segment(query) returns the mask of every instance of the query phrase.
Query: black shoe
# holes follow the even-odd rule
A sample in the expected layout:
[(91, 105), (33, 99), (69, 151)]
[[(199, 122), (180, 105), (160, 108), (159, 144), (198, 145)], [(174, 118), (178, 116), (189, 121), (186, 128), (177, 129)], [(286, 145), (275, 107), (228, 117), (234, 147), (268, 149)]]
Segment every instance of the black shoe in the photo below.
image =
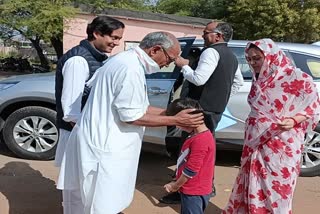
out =
[(159, 198), (159, 202), (166, 204), (180, 204), (181, 202), (180, 193), (176, 192), (172, 192), (174, 193), (170, 193), (160, 199)]
[(212, 188), (212, 193), (211, 191), (210, 197), (215, 197), (216, 195), (216, 189), (214, 185)]

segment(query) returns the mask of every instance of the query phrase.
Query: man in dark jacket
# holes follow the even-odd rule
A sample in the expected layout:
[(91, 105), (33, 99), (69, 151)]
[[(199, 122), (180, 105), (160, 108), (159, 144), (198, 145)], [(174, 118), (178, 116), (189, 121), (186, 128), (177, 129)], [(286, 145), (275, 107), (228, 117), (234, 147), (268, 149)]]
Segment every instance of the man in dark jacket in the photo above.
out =
[[(206, 125), (211, 131), (213, 135), (225, 109), (231, 94), (232, 88), (236, 86), (238, 78), (241, 83), (239, 84), (242, 85), (242, 76), (238, 66), (238, 62), (236, 57), (228, 47), (227, 44), (231, 38), (233, 33), (232, 27), (227, 23), (219, 23), (214, 21), (207, 24), (203, 32), (204, 47), (199, 58), (191, 68), (189, 65), (189, 60), (179, 57), (175, 62), (177, 66), (182, 67), (181, 71), (185, 79), (182, 94), (187, 97), (198, 100), (204, 111)], [(175, 192), (160, 199), (161, 202), (166, 203), (179, 203), (180, 197)], [(183, 132), (181, 142), (182, 144), (187, 136)], [(235, 79), (235, 75), (237, 72), (239, 77)]]
[[(60, 167), (62, 161), (67, 161), (68, 157), (64, 157), (67, 141), (74, 125), (80, 116), (82, 107), (83, 107), (89, 94), (90, 90), (86, 85), (86, 83), (93, 75), (97, 69), (103, 65), (103, 63), (108, 57), (105, 53), (111, 53), (114, 47), (118, 46), (124, 31), (124, 24), (118, 20), (105, 16), (98, 16), (87, 27), (87, 39), (82, 40), (79, 45), (66, 52), (58, 62), (56, 73), (55, 90), (57, 117), (57, 124), (60, 132), (59, 141), (57, 148), (55, 160), (55, 165)], [(63, 202), (64, 214), (80, 214), (84, 212), (81, 197), (80, 190), (63, 190)]]

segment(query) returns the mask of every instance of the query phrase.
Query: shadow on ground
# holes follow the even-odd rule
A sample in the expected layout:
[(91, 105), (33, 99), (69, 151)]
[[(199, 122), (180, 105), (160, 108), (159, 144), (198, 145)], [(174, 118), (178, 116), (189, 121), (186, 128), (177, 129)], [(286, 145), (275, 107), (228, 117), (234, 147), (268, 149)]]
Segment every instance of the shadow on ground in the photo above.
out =
[[(9, 157), (16, 157), (8, 148), (4, 142), (2, 138), (2, 136), (0, 136), (0, 155), (3, 155)], [(0, 135), (2, 134), (0, 131)]]
[[(163, 185), (170, 181), (174, 175), (175, 161), (160, 155), (146, 152), (142, 152), (140, 159), (140, 163), (139, 167), (137, 180), (136, 189), (141, 192), (152, 202), (154, 206), (165, 207), (169, 206), (179, 214), (180, 209), (180, 205), (170, 205), (159, 203), (158, 199), (165, 195), (166, 193), (163, 188)], [(241, 152), (224, 151), (217, 156), (217, 165), (222, 166), (226, 166), (239, 167)], [(214, 204), (215, 203), (210, 202), (207, 208), (205, 213), (221, 213), (221, 209)]]
[(241, 151), (227, 151), (219, 150), (217, 151), (216, 160), (216, 165), (219, 166), (236, 167), (236, 168), (240, 167)]
[(34, 214), (55, 213), (62, 213), (61, 198), (61, 194), (56, 188), (54, 181), (42, 176), (40, 172), (31, 168), (29, 164), (27, 163), (16, 161), (5, 163), (3, 168), (0, 169), (0, 192), (7, 198), (9, 205), (9, 214)]

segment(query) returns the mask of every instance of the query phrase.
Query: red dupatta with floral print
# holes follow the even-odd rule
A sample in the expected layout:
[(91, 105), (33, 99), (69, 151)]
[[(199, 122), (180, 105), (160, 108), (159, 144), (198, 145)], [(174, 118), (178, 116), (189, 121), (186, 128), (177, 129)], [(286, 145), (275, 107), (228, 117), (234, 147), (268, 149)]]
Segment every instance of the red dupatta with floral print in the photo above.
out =
[(273, 137), (281, 133), (276, 124), (280, 121), (287, 117), (292, 117), (298, 115), (303, 115), (309, 119), (297, 125), (291, 132), (296, 131), (304, 134), (308, 130), (314, 129), (319, 120), (319, 101), (318, 92), (311, 77), (299, 69), (294, 67), (282, 50), (278, 48), (272, 40), (268, 39), (263, 39), (247, 44), (246, 53), (250, 45), (253, 44), (259, 48), (265, 54), (265, 60), (257, 80), (254, 75), (251, 89), (248, 98), (248, 102), (251, 108), (251, 111), (248, 117), (246, 125), (246, 134), (245, 139), (248, 146), (255, 147)]

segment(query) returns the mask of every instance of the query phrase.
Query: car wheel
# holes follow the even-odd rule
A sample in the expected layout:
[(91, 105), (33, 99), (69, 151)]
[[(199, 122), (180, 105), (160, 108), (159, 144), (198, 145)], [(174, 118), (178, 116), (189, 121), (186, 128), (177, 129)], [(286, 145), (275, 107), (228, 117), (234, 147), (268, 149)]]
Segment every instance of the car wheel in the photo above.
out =
[(19, 157), (29, 159), (44, 160), (48, 160), (54, 157), (59, 135), (55, 120), (56, 120), (56, 112), (50, 109), (42, 107), (34, 106), (29, 107), (21, 108), (12, 113), (6, 120), (3, 129), (3, 137), (4, 141), (10, 150), (14, 153)]
[(308, 177), (320, 175), (320, 128), (318, 124), (318, 127), (313, 131), (307, 133), (306, 135), (304, 147), (302, 154), (302, 160), (300, 176), (304, 177)]

